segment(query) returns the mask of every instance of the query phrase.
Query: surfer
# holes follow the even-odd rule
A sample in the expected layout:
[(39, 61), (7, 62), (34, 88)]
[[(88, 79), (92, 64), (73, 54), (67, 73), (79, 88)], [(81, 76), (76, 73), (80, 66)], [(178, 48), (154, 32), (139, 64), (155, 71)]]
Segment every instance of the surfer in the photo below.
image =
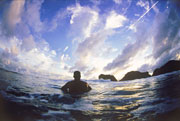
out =
[(91, 87), (88, 85), (89, 84), (83, 81), (81, 81), (80, 77), (81, 79), (81, 73), (79, 71), (75, 71), (73, 76), (74, 78), (75, 79), (71, 81), (66, 83), (61, 89), (64, 93), (75, 94), (81, 94), (87, 92), (91, 90)]

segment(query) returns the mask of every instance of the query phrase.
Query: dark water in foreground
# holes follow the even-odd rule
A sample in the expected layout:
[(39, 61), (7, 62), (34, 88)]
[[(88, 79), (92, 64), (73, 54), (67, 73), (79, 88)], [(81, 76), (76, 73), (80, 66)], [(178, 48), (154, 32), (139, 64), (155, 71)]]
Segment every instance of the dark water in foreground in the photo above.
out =
[(159, 76), (149, 78), (130, 81), (118, 82), (114, 82), (99, 80), (91, 80), (87, 81), (93, 89), (88, 93), (81, 95), (72, 96), (68, 95), (64, 95), (59, 88), (68, 81), (56, 80), (52, 80), (48, 79), (29, 76), (0, 70), (0, 121), (67, 121), (112, 121), (120, 120), (135, 121), (142, 121), (140, 120), (149, 121), (153, 120), (162, 121), (180, 121), (180, 71), (167, 74)]

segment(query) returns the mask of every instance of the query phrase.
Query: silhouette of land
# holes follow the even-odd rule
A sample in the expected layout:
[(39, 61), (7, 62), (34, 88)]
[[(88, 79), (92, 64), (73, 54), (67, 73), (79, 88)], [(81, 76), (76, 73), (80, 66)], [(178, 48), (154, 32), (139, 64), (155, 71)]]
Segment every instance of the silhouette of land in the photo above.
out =
[(167, 73), (180, 70), (180, 61), (176, 60), (173, 60), (169, 61), (161, 67), (154, 70), (153, 75), (153, 76), (157, 76), (158, 75)]
[(150, 77), (152, 76), (148, 74), (150, 73), (146, 72), (132, 71), (130, 72), (129, 72), (119, 81), (131, 80), (145, 78)]
[(109, 75), (101, 74), (99, 75), (99, 79), (109, 80), (113, 81), (117, 81), (117, 80), (113, 75)]
[[(169, 61), (165, 64), (159, 68), (155, 69), (152, 76), (156, 76), (158, 75), (167, 73), (180, 70), (180, 60), (171, 60)], [(147, 72), (132, 71), (127, 73), (126, 73), (124, 77), (120, 80), (119, 81), (122, 81), (131, 80), (145, 78), (151, 77), (151, 75)], [(99, 79), (103, 79), (107, 80), (108, 79), (112, 81), (118, 81), (113, 75), (108, 75), (100, 74), (99, 77)]]

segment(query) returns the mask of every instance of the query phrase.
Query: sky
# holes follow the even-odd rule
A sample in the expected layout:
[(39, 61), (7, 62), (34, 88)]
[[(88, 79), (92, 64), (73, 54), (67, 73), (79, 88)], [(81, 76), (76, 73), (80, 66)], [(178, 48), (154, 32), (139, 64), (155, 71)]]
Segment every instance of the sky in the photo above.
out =
[(0, 0), (0, 67), (10, 70), (26, 74), (32, 74), (55, 77), (61, 79), (72, 79), (72, 75), (73, 71), (78, 70), (82, 72), (82, 78), (87, 79), (97, 79), (100, 74), (113, 74), (119, 81), (128, 71), (139, 71), (143, 72), (147, 71), (151, 73), (156, 68), (161, 66), (170, 60), (180, 60), (180, 2), (177, 0)]

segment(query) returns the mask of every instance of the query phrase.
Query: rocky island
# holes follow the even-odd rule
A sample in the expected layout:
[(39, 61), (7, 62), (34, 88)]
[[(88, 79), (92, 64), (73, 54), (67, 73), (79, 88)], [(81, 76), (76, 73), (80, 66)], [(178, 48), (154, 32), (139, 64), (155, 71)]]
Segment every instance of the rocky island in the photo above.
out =
[[(158, 68), (153, 71), (153, 75), (152, 76), (157, 76), (158, 75), (167, 73), (180, 70), (180, 60), (171, 60), (169, 61), (165, 64), (159, 68)], [(151, 77), (151, 76), (148, 72), (147, 72), (132, 71), (127, 73), (126, 73), (124, 77), (120, 80), (119, 81), (122, 81), (131, 80), (145, 78)], [(99, 77), (99, 79), (109, 80), (114, 81), (118, 81), (113, 75), (100, 74)]]
[(180, 70), (180, 61), (178, 60), (171, 60), (169, 61), (161, 67), (154, 70), (153, 75), (153, 76), (157, 76), (158, 75), (167, 73)]
[(117, 81), (117, 80), (113, 75), (109, 75), (101, 74), (99, 75), (99, 79), (109, 80), (113, 81)]
[(146, 72), (132, 71), (130, 72), (129, 72), (119, 81), (131, 80), (145, 78), (150, 77), (152, 76), (148, 74), (150, 73)]

